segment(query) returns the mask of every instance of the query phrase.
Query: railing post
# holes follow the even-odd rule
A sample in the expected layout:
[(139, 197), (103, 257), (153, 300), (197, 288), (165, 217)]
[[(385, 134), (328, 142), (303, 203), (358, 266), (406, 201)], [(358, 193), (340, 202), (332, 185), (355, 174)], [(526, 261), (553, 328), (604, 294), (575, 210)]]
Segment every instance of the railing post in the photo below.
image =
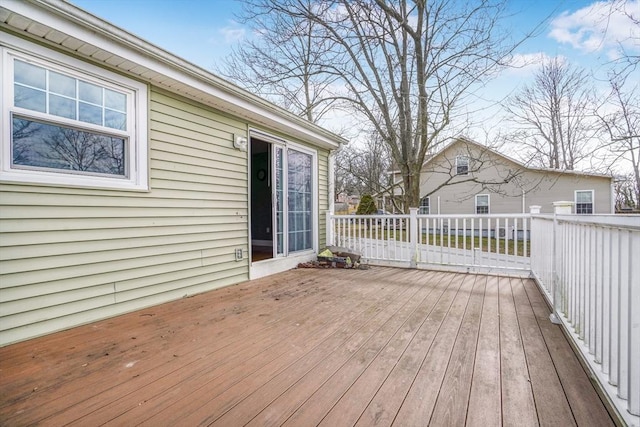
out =
[(409, 230), (410, 234), (410, 268), (417, 268), (418, 254), (418, 222), (417, 218), (418, 208), (410, 208)]
[(334, 243), (334, 238), (335, 226), (333, 223), (333, 217), (332, 212), (333, 211), (330, 210), (326, 211), (326, 246), (332, 246)]
[(553, 203), (554, 208), (553, 225), (553, 230), (552, 237), (553, 241), (552, 248), (552, 287), (551, 294), (553, 311), (550, 316), (551, 322), (555, 324), (562, 324), (558, 312), (558, 306), (559, 296), (558, 294), (560, 278), (558, 273), (561, 268), (561, 259), (560, 261), (561, 251), (557, 249), (559, 244), (558, 233), (558, 215), (564, 215), (571, 214), (573, 202), (567, 201), (559, 201)]

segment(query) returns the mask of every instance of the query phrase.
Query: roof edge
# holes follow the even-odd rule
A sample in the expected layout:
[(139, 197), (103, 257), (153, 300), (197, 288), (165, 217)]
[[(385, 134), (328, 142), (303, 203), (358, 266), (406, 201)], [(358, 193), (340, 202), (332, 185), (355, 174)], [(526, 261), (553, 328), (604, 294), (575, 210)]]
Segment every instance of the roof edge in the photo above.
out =
[[(144, 55), (178, 72), (196, 79), (219, 90), (250, 104), (266, 113), (274, 114), (290, 123), (296, 127), (300, 127), (319, 136), (325, 143), (327, 148), (334, 149), (343, 144), (347, 144), (348, 140), (314, 123), (308, 121), (216, 75), (211, 72), (141, 38), (130, 32), (63, 0), (13, 0), (17, 3), (27, 3), (63, 18), (102, 37), (115, 42), (127, 48)], [(5, 7), (13, 1), (9, 0), (5, 3)]]
[[(575, 175), (595, 177), (614, 179), (614, 176), (606, 174), (595, 173), (572, 170), (565, 170), (549, 168), (545, 168), (528, 166), (519, 161), (508, 156), (490, 147), (486, 146), (467, 137), (463, 136), (451, 137), (451, 142), (445, 145), (424, 162), (422, 168), (429, 164), (432, 160), (453, 145), (459, 142), (464, 143), (468, 143), (489, 151), (494, 154), (514, 163), (525, 169), (534, 171), (569, 174)], [(400, 173), (400, 170), (391, 170), (387, 173), (393, 174)]]

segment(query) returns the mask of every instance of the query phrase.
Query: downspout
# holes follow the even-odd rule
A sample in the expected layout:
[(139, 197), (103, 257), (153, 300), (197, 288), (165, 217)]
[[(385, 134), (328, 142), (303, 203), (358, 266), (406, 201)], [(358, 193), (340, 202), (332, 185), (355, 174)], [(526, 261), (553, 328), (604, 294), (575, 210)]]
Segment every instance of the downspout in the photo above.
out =
[(610, 189), (610, 212), (611, 214), (615, 214), (615, 180), (612, 176), (611, 180)]
[(328, 161), (328, 202), (329, 212), (334, 215), (335, 211), (335, 150), (329, 150)]

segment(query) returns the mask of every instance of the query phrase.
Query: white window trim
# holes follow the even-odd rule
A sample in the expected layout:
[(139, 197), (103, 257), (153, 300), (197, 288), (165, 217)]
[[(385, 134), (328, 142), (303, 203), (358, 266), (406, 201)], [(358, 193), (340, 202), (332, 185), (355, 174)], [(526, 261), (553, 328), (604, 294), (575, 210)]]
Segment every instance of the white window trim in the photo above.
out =
[[(470, 160), (468, 156), (461, 155), (457, 155), (456, 157), (455, 166), (456, 175), (458, 175), (465, 176), (469, 174), (470, 164)], [(465, 173), (458, 173), (458, 163), (460, 159), (465, 159), (466, 161), (467, 172)]]
[[(148, 102), (148, 90), (146, 85), (77, 59), (4, 33), (0, 49), (2, 69), (0, 75), (3, 90), (1, 123), (2, 127), (0, 158), (0, 181), (18, 183), (122, 190), (149, 191), (148, 162), (148, 120), (147, 116)], [(116, 177), (79, 174), (67, 171), (20, 169), (12, 167), (11, 139), (11, 111), (23, 117), (77, 127), (78, 121), (55, 117), (55, 121), (51, 115), (13, 107), (13, 66), (12, 62), (14, 58), (31, 63), (116, 90), (128, 92), (128, 104), (127, 125), (129, 141), (127, 155), (130, 160), (127, 165), (128, 177)], [(105, 128), (83, 123), (82, 128), (103, 132)], [(115, 130), (112, 134), (117, 135), (119, 131)]]
[[(592, 214), (596, 213), (595, 212), (595, 191), (593, 190), (575, 190), (574, 193), (574, 210), (575, 214), (578, 214), (577, 209), (578, 202), (577, 198), (577, 194), (580, 193), (584, 193), (588, 192), (591, 193), (591, 206)], [(579, 214), (582, 215), (589, 215), (587, 214)]]
[(490, 194), (479, 194), (475, 195), (475, 203), (474, 214), (479, 215), (487, 215), (485, 214), (479, 214), (477, 213), (478, 203), (478, 197), (486, 196), (487, 198), (487, 206), (488, 210), (487, 214), (490, 214), (491, 212), (491, 207)]

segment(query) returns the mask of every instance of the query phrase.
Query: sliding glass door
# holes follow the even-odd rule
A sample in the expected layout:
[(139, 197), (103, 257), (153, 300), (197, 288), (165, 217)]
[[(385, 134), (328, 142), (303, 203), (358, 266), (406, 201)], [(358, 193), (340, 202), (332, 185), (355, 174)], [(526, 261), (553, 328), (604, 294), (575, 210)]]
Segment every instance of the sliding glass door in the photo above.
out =
[(272, 182), (276, 185), (272, 186), (273, 225), (274, 235), (273, 248), (275, 256), (285, 256), (289, 253), (313, 249), (313, 155), (290, 148), (285, 148), (279, 145), (272, 144)]

